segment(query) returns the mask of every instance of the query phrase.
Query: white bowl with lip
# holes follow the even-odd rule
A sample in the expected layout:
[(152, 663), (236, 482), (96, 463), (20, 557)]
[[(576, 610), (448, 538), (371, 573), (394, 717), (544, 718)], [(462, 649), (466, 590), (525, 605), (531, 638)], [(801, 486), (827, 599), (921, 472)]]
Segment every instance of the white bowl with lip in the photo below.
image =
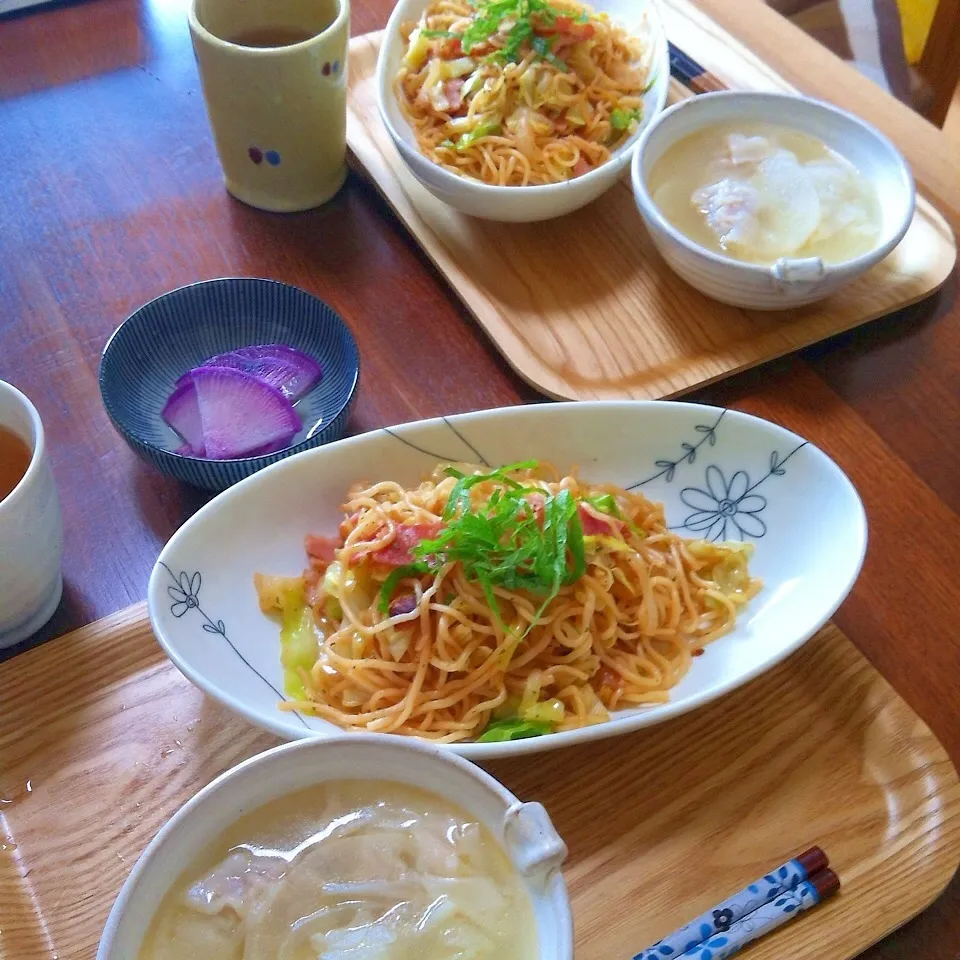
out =
[(393, 81), (400, 67), (404, 51), (400, 30), (401, 23), (419, 19), (429, 0), (399, 0), (388, 21), (377, 64), (377, 96), (380, 115), (402, 159), (415, 178), (435, 197), (466, 214), (492, 220), (510, 222), (534, 222), (558, 217), (574, 211), (593, 201), (609, 189), (628, 166), (643, 131), (664, 108), (670, 76), (667, 38), (653, 0), (592, 0), (590, 5), (599, 12), (604, 12), (632, 34), (647, 38), (645, 50), (652, 83), (643, 96), (642, 116), (637, 133), (613, 153), (609, 161), (584, 175), (563, 183), (521, 187), (497, 187), (451, 173), (431, 161), (418, 150), (413, 132), (398, 106), (393, 89)]
[(150, 622), (161, 646), (180, 671), (208, 695), (255, 725), (287, 739), (324, 738), (342, 731), (324, 718), (278, 706), (285, 698), (278, 623), (260, 610), (253, 577), (257, 572), (296, 577), (305, 569), (304, 534), (334, 534), (343, 518), (343, 494), (356, 480), (391, 480), (414, 487), (440, 462), (500, 465), (533, 458), (551, 462), (564, 471), (578, 464), (582, 478), (637, 490), (664, 507), (667, 525), (681, 536), (711, 540), (739, 539), (754, 546), (749, 568), (764, 584), (728, 634), (708, 646), (662, 703), (615, 710), (609, 721), (515, 741), (443, 743), (437, 747), (480, 762), (586, 743), (631, 732), (702, 707), (765, 672), (794, 652), (826, 622), (856, 581), (866, 548), (867, 528), (863, 507), (850, 481), (825, 453), (783, 427), (737, 411), (674, 401), (585, 401), (508, 407), (415, 422), (373, 431), (290, 457), (233, 486), (202, 508), (174, 535), (158, 557), (147, 591)]
[(490, 830), (519, 874), (532, 904), (539, 949), (535, 960), (573, 960), (573, 931), (568, 899), (560, 868), (567, 850), (540, 803), (522, 803), (498, 781), (468, 761), (423, 742), (384, 735), (343, 735), (323, 740), (301, 740), (270, 749), (225, 772), (189, 800), (165, 824), (144, 851), (122, 887), (107, 920), (95, 960), (133, 960), (166, 893), (204, 848), (246, 813), (296, 791), (327, 782), (352, 779), (392, 781), (426, 790), (454, 803)]
[[(903, 238), (912, 219), (915, 203), (914, 181), (903, 157), (884, 135), (854, 115), (821, 101), (786, 94), (724, 91), (702, 95), (680, 102), (662, 113), (643, 133), (632, 163), (632, 182), (636, 204), (656, 246), (670, 267), (683, 279), (712, 298), (735, 306), (766, 310), (796, 307), (823, 299), (885, 258)], [(819, 258), (782, 258), (770, 266), (747, 263), (709, 251), (685, 236), (664, 217), (652, 199), (646, 182), (651, 170), (667, 149), (679, 140), (707, 126), (734, 120), (785, 126), (812, 135), (850, 161), (875, 187), (881, 200), (882, 220), (879, 238), (872, 250), (846, 261), (827, 265)]]

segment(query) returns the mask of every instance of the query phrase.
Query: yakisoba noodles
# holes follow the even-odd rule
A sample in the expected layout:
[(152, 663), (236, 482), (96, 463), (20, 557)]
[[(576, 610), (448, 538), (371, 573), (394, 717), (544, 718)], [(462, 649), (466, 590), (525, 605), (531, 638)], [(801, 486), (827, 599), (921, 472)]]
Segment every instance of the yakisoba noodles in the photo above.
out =
[(282, 614), (281, 650), (288, 701), (280, 706), (316, 715), (347, 728), (414, 735), (441, 741), (514, 739), (606, 721), (614, 709), (664, 702), (702, 648), (731, 629), (739, 610), (761, 586), (748, 572), (749, 545), (683, 539), (667, 530), (662, 506), (611, 484), (590, 484), (534, 461), (494, 470), (481, 467), (442, 467), (412, 490), (392, 481), (355, 485), (348, 493), (338, 539), (306, 537), (310, 567), (301, 578), (256, 577), (261, 609)]
[(566, 0), (431, 0), (417, 24), (404, 24), (405, 54), (393, 86), (401, 111), (411, 126), (421, 153), (447, 170), (494, 185), (521, 186), (563, 182), (603, 164), (638, 128), (648, 76), (644, 43), (587, 6)]

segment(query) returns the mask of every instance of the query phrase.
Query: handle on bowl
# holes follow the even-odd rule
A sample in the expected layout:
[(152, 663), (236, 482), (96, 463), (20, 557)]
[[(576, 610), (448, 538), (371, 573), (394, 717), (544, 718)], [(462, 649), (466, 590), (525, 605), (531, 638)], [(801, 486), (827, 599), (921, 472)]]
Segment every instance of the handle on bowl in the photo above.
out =
[(779, 258), (769, 270), (778, 290), (785, 293), (793, 293), (814, 287), (822, 281), (826, 274), (826, 267), (822, 259), (818, 257), (796, 259)]
[(504, 840), (511, 858), (520, 874), (526, 877), (539, 873), (549, 873), (559, 868), (567, 856), (567, 847), (555, 829), (543, 805), (537, 802), (515, 803), (508, 809), (504, 818)]

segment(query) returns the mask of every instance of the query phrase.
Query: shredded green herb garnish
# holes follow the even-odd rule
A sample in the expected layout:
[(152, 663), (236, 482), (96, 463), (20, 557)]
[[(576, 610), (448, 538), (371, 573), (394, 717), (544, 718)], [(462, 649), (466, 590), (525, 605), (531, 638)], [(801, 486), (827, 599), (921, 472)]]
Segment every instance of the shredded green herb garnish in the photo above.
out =
[(536, 36), (532, 39), (531, 46), (537, 55), (557, 68), (565, 72), (567, 68), (565, 63), (551, 52), (552, 43), (550, 38)]
[[(582, 529), (578, 514), (578, 502), (567, 489), (551, 495), (538, 486), (522, 484), (508, 474), (537, 467), (537, 461), (527, 461), (502, 467), (485, 474), (466, 475), (447, 467), (446, 474), (457, 479), (443, 512), (444, 527), (435, 539), (421, 542), (414, 550), (415, 563), (393, 570), (380, 589), (379, 608), (385, 612), (397, 584), (404, 578), (438, 571), (445, 563), (460, 562), (465, 576), (479, 584), (492, 611), (501, 619), (494, 588), (521, 590), (543, 599), (531, 622), (535, 622), (563, 585), (577, 581), (585, 572), (586, 564)], [(471, 489), (482, 483), (494, 483), (494, 491), (481, 503), (471, 503)], [(536, 509), (528, 497), (535, 494), (543, 509)]]
[(460, 38), (461, 35), (448, 30), (437, 30), (421, 28), (420, 35), (428, 39), (445, 38), (449, 39), (454, 38)]
[(601, 512), (619, 519), (622, 516), (615, 499), (611, 494), (605, 494), (592, 497), (583, 498), (596, 509)]
[(474, 47), (485, 42), (500, 29), (501, 22), (508, 18), (514, 22), (506, 34), (502, 47), (490, 55), (488, 59), (510, 62), (517, 62), (522, 59), (522, 48), (527, 41), (531, 41), (531, 47), (537, 55), (555, 64), (561, 62), (545, 47), (534, 39), (535, 26), (550, 27), (558, 16), (567, 16), (564, 12), (553, 7), (545, 0), (470, 0), (477, 12), (461, 38), (461, 46), (467, 55)]
[(407, 578), (427, 574), (431, 570), (426, 562), (417, 562), (394, 568), (381, 585), (378, 601), (378, 607), (381, 613), (387, 614), (389, 608), (389, 604), (395, 590), (400, 581)]

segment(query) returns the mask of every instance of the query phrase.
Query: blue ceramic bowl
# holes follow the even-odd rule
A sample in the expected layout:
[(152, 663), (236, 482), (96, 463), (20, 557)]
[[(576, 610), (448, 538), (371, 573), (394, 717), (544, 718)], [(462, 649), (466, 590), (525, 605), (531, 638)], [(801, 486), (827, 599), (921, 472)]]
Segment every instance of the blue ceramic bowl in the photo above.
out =
[[(230, 278), (205, 281), (181, 287), (148, 302), (125, 320), (107, 342), (100, 362), (99, 381), (102, 399), (108, 415), (129, 446), (145, 461), (178, 480), (210, 490), (221, 490), (286, 456), (341, 438), (360, 375), (356, 343), (342, 319), (328, 305), (297, 287), (266, 279)], [(160, 415), (178, 377), (210, 357), (236, 348), (274, 342), (286, 344), (315, 358), (322, 367), (322, 380), (294, 406), (304, 426), (287, 448), (267, 455), (228, 460), (211, 460), (180, 455), (174, 452), (181, 442)]]

